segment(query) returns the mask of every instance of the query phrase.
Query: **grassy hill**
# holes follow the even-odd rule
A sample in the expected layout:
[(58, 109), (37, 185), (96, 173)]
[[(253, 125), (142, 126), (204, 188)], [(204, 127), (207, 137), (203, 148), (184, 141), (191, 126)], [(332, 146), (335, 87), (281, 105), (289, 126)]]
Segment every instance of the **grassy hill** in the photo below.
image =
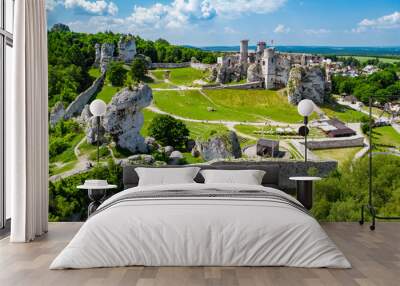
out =
[[(275, 91), (265, 90), (207, 90), (203, 92), (196, 90), (189, 90), (187, 91), (154, 91), (154, 102), (157, 107), (166, 112), (189, 118), (203, 120), (251, 121), (257, 121), (262, 122), (268, 119), (291, 123), (299, 123), (303, 119), (298, 115), (296, 107), (288, 103), (286, 98)], [(211, 107), (214, 111), (208, 111)]]

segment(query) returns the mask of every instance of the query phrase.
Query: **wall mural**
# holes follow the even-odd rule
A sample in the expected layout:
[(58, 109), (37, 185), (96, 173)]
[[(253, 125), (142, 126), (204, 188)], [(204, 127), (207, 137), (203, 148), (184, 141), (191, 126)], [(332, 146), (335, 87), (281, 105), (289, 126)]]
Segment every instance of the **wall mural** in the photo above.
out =
[[(380, 123), (374, 129), (375, 151), (392, 155), (374, 157), (376, 205), (386, 215), (400, 213), (400, 139), (400, 135), (396, 129), (400, 108), (398, 103), (389, 99), (391, 94), (400, 94), (399, 60), (366, 59), (354, 57), (323, 56), (310, 53), (281, 52), (261, 41), (254, 47), (241, 40), (239, 51), (221, 52), (174, 45), (163, 39), (154, 41), (146, 40), (137, 35), (108, 32), (90, 33), (76, 33), (65, 24), (56, 24), (48, 32), (49, 77), (50, 173), (50, 221), (73, 221), (86, 219), (88, 201), (87, 194), (75, 188), (87, 178), (102, 178), (120, 186), (116, 191), (121, 191), (122, 166), (128, 164), (152, 165), (209, 163), (220, 160), (237, 161), (272, 160), (303, 160), (302, 138), (297, 132), (303, 120), (297, 111), (297, 103), (304, 98), (312, 99), (318, 106), (310, 119), (310, 160), (338, 160), (338, 168), (330, 169), (327, 179), (317, 183), (313, 213), (319, 220), (338, 221), (353, 221), (359, 219), (359, 206), (367, 200), (367, 163), (364, 144), (366, 123), (365, 106), (369, 93), (381, 93), (380, 100), (375, 103), (374, 112)], [(106, 113), (99, 122), (90, 111), (90, 102), (101, 98), (107, 105)], [(314, 168), (307, 171), (311, 174), (317, 174), (322, 171)], [(99, 144), (99, 164), (97, 164), (97, 144)], [(352, 132), (346, 135), (349, 128)]]

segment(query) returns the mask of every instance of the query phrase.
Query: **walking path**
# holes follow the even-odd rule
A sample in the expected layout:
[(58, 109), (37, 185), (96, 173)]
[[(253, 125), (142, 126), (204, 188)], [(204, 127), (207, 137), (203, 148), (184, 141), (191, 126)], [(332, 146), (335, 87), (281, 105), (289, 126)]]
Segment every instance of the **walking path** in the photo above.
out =
[(222, 124), (228, 127), (229, 129), (229, 126), (236, 125), (242, 125), (261, 126), (265, 126), (267, 122), (269, 125), (276, 126), (290, 127), (296, 129), (303, 125), (301, 124), (297, 124), (280, 122), (269, 120), (266, 122), (260, 122), (238, 121), (216, 120), (204, 120), (188, 118), (169, 113), (161, 110), (157, 107), (153, 105), (150, 106), (146, 108), (153, 112), (160, 114), (169, 115), (177, 119), (184, 121), (199, 123), (216, 124)]

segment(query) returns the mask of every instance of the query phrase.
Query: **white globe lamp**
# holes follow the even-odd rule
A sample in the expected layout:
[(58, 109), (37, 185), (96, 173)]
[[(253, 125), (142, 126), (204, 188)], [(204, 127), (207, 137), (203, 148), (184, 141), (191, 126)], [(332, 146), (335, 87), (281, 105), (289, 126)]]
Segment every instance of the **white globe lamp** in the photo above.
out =
[(303, 116), (306, 117), (310, 116), (313, 113), (314, 109), (314, 104), (312, 100), (306, 99), (304, 99), (300, 101), (298, 105), (298, 113)]
[(100, 127), (100, 117), (104, 115), (106, 112), (107, 105), (106, 104), (103, 100), (97, 99), (91, 103), (89, 108), (91, 113), (96, 117), (97, 121), (97, 140), (96, 138), (97, 146), (97, 164), (99, 164), (99, 155)]
[(300, 134), (304, 136), (304, 155), (305, 161), (307, 164), (307, 139), (308, 131), (309, 131), (307, 127), (308, 121), (308, 117), (313, 113), (315, 106), (313, 101), (308, 99), (304, 99), (299, 102), (298, 107), (298, 113), (302, 116), (304, 117), (304, 126), (300, 127), (299, 132)]
[(95, 116), (102, 116), (105, 114), (106, 110), (106, 104), (103, 100), (97, 99), (90, 104), (90, 112)]

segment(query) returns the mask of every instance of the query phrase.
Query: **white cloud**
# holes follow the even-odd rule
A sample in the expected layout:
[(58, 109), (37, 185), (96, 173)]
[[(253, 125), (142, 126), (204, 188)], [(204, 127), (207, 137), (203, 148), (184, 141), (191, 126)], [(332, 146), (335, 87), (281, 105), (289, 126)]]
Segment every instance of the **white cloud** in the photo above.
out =
[(306, 29), (303, 31), (307, 34), (312, 35), (316, 35), (327, 34), (331, 32), (330, 30), (322, 28), (318, 29)]
[(251, 13), (264, 14), (273, 12), (277, 10), (283, 6), (286, 2), (286, 0), (210, 0), (211, 4), (216, 10), (218, 14), (229, 16), (233, 14), (238, 15), (245, 13)]
[(80, 8), (87, 12), (92, 14), (103, 15), (105, 14), (114, 15), (118, 12), (118, 8), (115, 3), (102, 0), (91, 1), (85, 0), (64, 0), (64, 5), (66, 9)]
[(274, 29), (274, 33), (288, 33), (290, 32), (290, 28), (285, 26), (286, 25), (280, 24)]
[(108, 11), (107, 9), (108, 14), (112, 15), (116, 15), (118, 12), (118, 7), (114, 2), (110, 2), (108, 5)]
[(210, 20), (218, 16), (231, 17), (237, 17), (244, 13), (266, 13), (273, 12), (282, 6), (287, 0), (200, 0), (175, 0), (169, 4), (156, 3), (148, 7), (139, 6), (135, 6), (131, 15), (126, 19), (130, 24), (139, 26), (150, 25), (155, 27), (180, 28), (186, 27), (190, 24), (195, 24), (201, 21)]
[(234, 34), (238, 33), (236, 30), (230, 27), (224, 27), (224, 33), (229, 34)]
[[(63, 0), (65, 8), (80, 8), (94, 15), (85, 28), (84, 23), (76, 22), (70, 27), (76, 30), (92, 30), (100, 31), (105, 28), (121, 31), (125, 30), (134, 31), (140, 30), (153, 31), (164, 29), (181, 29), (181, 30), (193, 28), (202, 22), (211, 20), (217, 17), (239, 17), (246, 13), (269, 13), (275, 11), (284, 5), (287, 0), (174, 0), (167, 4), (159, 2), (149, 6), (135, 5), (131, 14), (124, 18), (110, 17), (118, 12), (118, 8), (113, 2), (104, 0), (91, 1), (87, 0)], [(232, 33), (235, 31), (227, 29), (226, 33)]]
[(368, 19), (366, 18), (359, 22), (357, 27), (352, 29), (352, 32), (357, 33), (365, 32), (369, 29), (393, 29), (400, 28), (400, 12), (394, 12), (394, 13), (387, 15), (374, 19)]
[(49, 11), (55, 10), (53, 9), (58, 5), (62, 3), (58, 0), (46, 0), (45, 5), (46, 3), (46, 10)]

